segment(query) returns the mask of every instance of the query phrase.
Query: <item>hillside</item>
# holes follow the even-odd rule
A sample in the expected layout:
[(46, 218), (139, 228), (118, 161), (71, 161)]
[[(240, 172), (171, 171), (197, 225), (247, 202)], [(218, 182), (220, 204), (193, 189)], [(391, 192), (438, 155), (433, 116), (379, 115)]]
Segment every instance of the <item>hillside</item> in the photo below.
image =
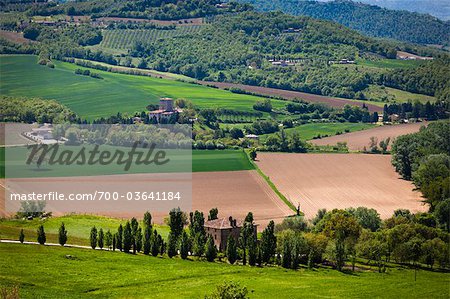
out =
[(357, 3), (350, 1), (336, 1), (326, 2), (295, 0), (276, 0), (272, 1), (262, 0), (239, 0), (254, 5), (256, 9), (264, 11), (271, 11), (280, 10), (286, 13), (296, 15), (305, 15), (320, 19), (332, 20), (370, 36), (387, 38), (391, 38), (403, 41), (424, 44), (433, 44), (448, 45), (449, 41), (450, 23), (435, 18), (429, 15), (422, 14), (405, 11), (399, 11), (387, 9), (372, 5)]

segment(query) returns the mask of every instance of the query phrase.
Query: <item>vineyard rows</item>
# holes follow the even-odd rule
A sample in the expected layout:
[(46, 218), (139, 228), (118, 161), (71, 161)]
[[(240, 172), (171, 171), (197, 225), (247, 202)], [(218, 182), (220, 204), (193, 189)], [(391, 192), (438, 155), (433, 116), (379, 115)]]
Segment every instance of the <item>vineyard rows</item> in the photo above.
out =
[(201, 28), (201, 25), (193, 25), (191, 26), (184, 26), (176, 27), (176, 29), (171, 30), (149, 29), (126, 29), (104, 30), (102, 33), (103, 39), (100, 45), (101, 47), (113, 49), (129, 49), (136, 41), (149, 42), (161, 39), (174, 37), (196, 32)]

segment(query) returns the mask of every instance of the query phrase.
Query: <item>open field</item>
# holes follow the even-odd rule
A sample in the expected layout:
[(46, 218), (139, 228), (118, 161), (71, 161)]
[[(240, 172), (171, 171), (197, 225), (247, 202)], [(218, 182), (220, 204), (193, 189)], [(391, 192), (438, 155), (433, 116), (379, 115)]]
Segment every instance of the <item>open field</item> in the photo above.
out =
[(338, 142), (347, 142), (348, 149), (355, 151), (360, 151), (364, 149), (364, 147), (369, 148), (370, 138), (375, 137), (377, 138), (378, 142), (385, 139), (389, 137), (391, 138), (391, 145), (393, 140), (399, 136), (416, 132), (418, 132), (421, 127), (428, 124), (424, 122), (422, 123), (417, 123), (394, 125), (386, 125), (377, 127), (367, 130), (355, 132), (329, 137), (318, 139), (311, 141), (313, 144), (320, 145), (334, 145)]
[(357, 65), (368, 67), (379, 68), (386, 68), (390, 69), (403, 68), (407, 68), (412, 69), (418, 66), (423, 63), (423, 61), (415, 60), (409, 60), (389, 59), (369, 60), (365, 60), (359, 59), (361, 60), (357, 60)]
[[(332, 136), (339, 132), (344, 134), (347, 129), (350, 132), (365, 130), (375, 127), (376, 126), (372, 124), (360, 123), (310, 123), (302, 125), (285, 129), (286, 134), (298, 133), (301, 139), (305, 141), (310, 140), (319, 135), (323, 136), (325, 135)], [(260, 140), (264, 141), (270, 134), (260, 135)]]
[(30, 43), (34, 43), (35, 41), (25, 38), (24, 38), (22, 33), (15, 32), (11, 31), (4, 30), (0, 30), (0, 37), (12, 42), (22, 44)]
[(385, 104), (394, 103), (405, 103), (409, 101), (413, 102), (418, 101), (424, 104), (428, 101), (432, 103), (436, 101), (436, 98), (431, 96), (419, 94), (412, 93), (405, 91), (388, 87), (384, 87), (375, 85), (371, 85), (363, 91), (365, 97), (371, 101), (381, 101), (385, 99), (389, 101)]
[[(280, 221), (285, 217), (293, 213), (273, 191), (260, 175), (254, 170), (248, 171), (218, 172), (201, 172), (192, 174), (192, 210), (200, 210), (207, 214), (211, 208), (217, 207), (219, 211), (219, 217), (225, 217), (232, 216), (238, 218), (244, 218), (248, 212), (253, 212), (256, 223), (260, 224), (259, 229), (263, 229), (270, 220)], [(129, 191), (137, 191), (131, 187), (135, 184), (147, 182), (149, 190), (152, 187), (151, 183), (154, 178), (151, 174), (136, 174), (127, 176), (114, 176), (74, 177), (70, 178), (71, 185), (79, 186), (82, 182), (84, 186), (82, 191), (78, 190), (66, 189), (67, 192), (78, 192), (90, 193), (92, 188), (96, 186), (104, 186), (109, 184), (118, 190), (123, 194)], [(64, 209), (71, 209), (80, 211), (88, 209), (93, 213), (121, 218), (142, 217), (145, 210), (140, 208), (145, 204), (152, 213), (155, 223), (163, 224), (168, 212), (152, 212), (152, 203), (131, 205), (126, 201), (119, 212), (110, 210), (102, 212), (110, 207), (102, 209), (100, 203), (89, 206), (78, 206), (79, 202), (63, 202)], [(54, 184), (53, 191), (61, 193), (65, 191), (57, 189), (68, 179), (60, 178), (43, 178), (35, 180), (46, 182), (40, 186), (45, 186), (49, 184)], [(36, 184), (35, 193), (44, 193)], [(51, 203), (55, 207), (60, 207), (59, 203)], [(4, 180), (1, 184), (3, 194)], [(164, 182), (164, 177), (158, 176)], [(60, 211), (55, 215), (62, 215)], [(0, 207), (3, 206), (0, 199)], [(117, 210), (116, 205), (113, 209)]]
[(11, 287), (18, 284), (21, 298), (105, 298), (202, 298), (213, 291), (217, 285), (227, 281), (235, 281), (248, 288), (250, 298), (333, 298), (337, 297), (354, 298), (448, 298), (449, 275), (443, 273), (428, 271), (419, 271), (414, 281), (414, 271), (406, 268), (388, 268), (387, 274), (381, 274), (373, 270), (358, 272), (352, 275), (325, 268), (310, 270), (301, 269), (297, 271), (287, 270), (277, 267), (267, 267), (263, 268), (233, 265), (218, 262), (212, 263), (197, 261), (144, 256), (94, 250), (44, 246), (0, 243), (0, 269), (0, 286)]
[(421, 202), (421, 192), (413, 191), (414, 187), (412, 183), (401, 179), (390, 163), (390, 155), (342, 154), (294, 154), (258, 153), (257, 164), (260, 168), (286, 197), (295, 205), (299, 203), (307, 218), (314, 217), (318, 209), (325, 208), (329, 210), (336, 208), (343, 208), (363, 206), (376, 209), (384, 219), (390, 217), (395, 209), (404, 208), (409, 209), (413, 212), (423, 211), (427, 209)]
[(318, 95), (295, 91), (284, 90), (272, 88), (231, 83), (220, 82), (198, 81), (200, 83), (204, 85), (213, 85), (217, 87), (222, 89), (229, 88), (237, 88), (248, 92), (267, 96), (280, 97), (287, 99), (302, 99), (309, 102), (316, 103), (323, 103), (336, 108), (341, 108), (347, 104), (361, 106), (365, 104), (371, 112), (378, 111), (378, 112), (382, 111), (383, 103), (378, 103), (374, 102), (372, 103), (365, 101), (352, 100)]
[[(242, 111), (253, 111), (253, 104), (261, 98), (253, 96), (236, 94), (226, 91), (188, 83), (148, 77), (110, 73), (94, 70), (105, 79), (98, 79), (74, 74), (75, 69), (82, 67), (68, 63), (55, 61), (55, 69), (37, 65), (37, 57), (24, 55), (9, 55), (0, 57), (0, 67), (2, 71), (2, 79), (0, 83), (1, 95), (36, 97), (47, 99), (55, 99), (74, 111), (81, 117), (89, 119), (114, 115), (118, 112), (127, 113), (132, 113), (145, 110), (148, 104), (157, 104), (160, 97), (185, 98), (191, 100), (198, 108), (224, 108)], [(281, 108), (287, 104), (283, 101), (271, 101), (275, 108)], [(23, 82), (27, 82), (27, 88), (23, 88)]]

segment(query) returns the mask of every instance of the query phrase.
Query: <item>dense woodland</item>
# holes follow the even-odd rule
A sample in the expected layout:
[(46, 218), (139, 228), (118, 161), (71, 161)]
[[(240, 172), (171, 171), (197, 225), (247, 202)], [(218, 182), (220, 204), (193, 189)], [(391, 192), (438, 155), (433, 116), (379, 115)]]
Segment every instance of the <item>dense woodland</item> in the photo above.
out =
[(448, 45), (450, 42), (449, 37), (450, 21), (442, 21), (434, 17), (427, 15), (404, 11), (404, 10), (399, 11), (391, 10), (372, 5), (340, 0), (327, 2), (294, 0), (277, 0), (273, 1), (257, 0), (241, 0), (238, 2), (251, 3), (256, 9), (264, 11), (274, 11), (279, 10), (291, 15), (304, 15), (320, 19), (325, 19), (337, 22), (367, 35), (377, 37), (390, 38), (415, 43)]

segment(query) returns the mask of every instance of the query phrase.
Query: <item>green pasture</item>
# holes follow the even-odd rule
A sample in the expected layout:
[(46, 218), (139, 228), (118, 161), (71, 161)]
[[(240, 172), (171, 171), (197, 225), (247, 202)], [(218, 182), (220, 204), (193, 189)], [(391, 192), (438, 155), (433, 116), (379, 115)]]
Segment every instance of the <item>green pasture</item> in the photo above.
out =
[[(2, 95), (14, 96), (37, 97), (57, 100), (78, 114), (81, 118), (92, 119), (114, 115), (118, 113), (130, 113), (145, 111), (147, 104), (157, 104), (160, 97), (185, 98), (191, 100), (198, 108), (224, 108), (242, 111), (253, 111), (253, 104), (262, 98), (254, 96), (237, 94), (226, 91), (178, 81), (140, 76), (111, 73), (97, 70), (92, 71), (100, 74), (105, 79), (96, 79), (88, 76), (76, 75), (73, 70), (83, 67), (72, 64), (58, 61), (54, 61), (56, 68), (52, 69), (45, 66), (38, 65), (36, 56), (24, 55), (1, 55), (0, 60), (0, 68), (2, 76), (0, 82), (0, 90)], [(278, 110), (287, 104), (282, 101), (272, 100), (272, 105)]]
[(408, 68), (412, 69), (424, 63), (424, 61), (418, 60), (408, 60), (390, 59), (368, 60), (360, 59), (356, 61), (357, 65), (365, 66), (368, 67), (389, 69), (404, 68)]
[(388, 267), (387, 273), (380, 274), (373, 268), (363, 266), (364, 270), (353, 273), (342, 273), (328, 268), (291, 270), (283, 269), (279, 267), (257, 267), (230, 265), (225, 262), (210, 263), (205, 261), (183, 260), (176, 258), (145, 256), (95, 250), (18, 244), (8, 244), (0, 243), (0, 286), (8, 288), (18, 286), (21, 298), (202, 298), (213, 291), (217, 285), (227, 281), (234, 281), (248, 288), (250, 298), (448, 298), (450, 279), (449, 274), (432, 271), (419, 270), (415, 281), (414, 271), (406, 267)]
[[(284, 129), (287, 135), (294, 133), (294, 132), (299, 134), (301, 139), (305, 141), (312, 139), (319, 134), (323, 137), (325, 135), (331, 136), (336, 135), (337, 132), (344, 133), (346, 129), (350, 132), (358, 131), (372, 128), (377, 126), (373, 124), (361, 123), (347, 123), (310, 123), (290, 128)], [(272, 134), (260, 135), (260, 139), (263, 141)]]
[[(114, 234), (121, 223), (123, 226), (128, 219), (111, 218), (109, 217), (93, 215), (72, 214), (59, 217), (51, 217), (44, 220), (38, 219), (29, 220), (15, 219), (0, 219), (0, 239), (18, 240), (20, 230), (24, 229), (25, 240), (36, 242), (37, 238), (37, 230), (40, 225), (44, 226), (48, 243), (58, 243), (58, 229), (63, 221), (68, 232), (68, 244), (72, 244), (89, 246), (90, 242), (89, 239), (91, 227), (95, 226), (98, 229), (102, 228), (105, 233), (109, 230)], [(155, 225), (154, 227), (166, 240), (170, 229), (167, 226)], [(142, 218), (145, 211), (143, 211), (141, 218)]]
[(436, 98), (431, 96), (413, 93), (393, 88), (375, 85), (371, 85), (363, 91), (365, 97), (371, 101), (370, 103), (373, 104), (375, 103), (373, 101), (383, 102), (383, 106), (386, 102), (389, 103), (405, 103), (409, 101), (413, 102), (418, 101), (422, 103), (426, 103), (428, 101), (432, 103), (436, 101)]

